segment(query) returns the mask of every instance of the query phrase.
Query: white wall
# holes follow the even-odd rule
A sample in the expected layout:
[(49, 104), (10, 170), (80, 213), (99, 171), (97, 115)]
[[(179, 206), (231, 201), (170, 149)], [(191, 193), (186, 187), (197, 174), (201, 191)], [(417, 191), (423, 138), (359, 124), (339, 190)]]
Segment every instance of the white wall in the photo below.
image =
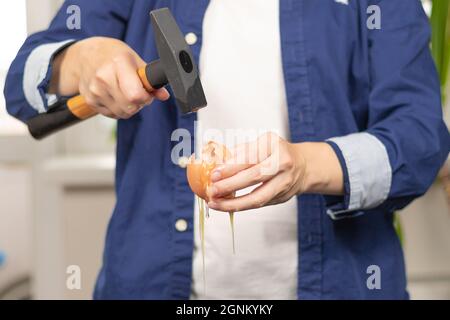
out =
[(42, 30), (46, 28), (53, 17), (56, 11), (64, 1), (62, 0), (26, 0), (27, 4), (28, 30), (29, 34)]
[(31, 237), (32, 233), (31, 198), (31, 178), (30, 171), (26, 166), (20, 165), (14, 165), (0, 164), (0, 250), (4, 252), (6, 256), (5, 264), (0, 269), (0, 291), (6, 286), (8, 286), (20, 279), (30, 275), (31, 268)]

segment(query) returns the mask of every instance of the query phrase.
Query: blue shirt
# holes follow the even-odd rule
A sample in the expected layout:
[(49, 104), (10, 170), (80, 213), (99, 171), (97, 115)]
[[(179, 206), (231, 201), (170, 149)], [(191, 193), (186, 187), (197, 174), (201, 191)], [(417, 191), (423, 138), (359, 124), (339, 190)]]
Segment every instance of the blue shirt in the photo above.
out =
[[(299, 244), (298, 299), (407, 299), (404, 263), (401, 246), (393, 226), (393, 212), (402, 208), (427, 191), (449, 153), (450, 137), (442, 118), (439, 80), (429, 51), (430, 29), (420, 2), (408, 0), (384, 1), (379, 0), (335, 1), (280, 0), (281, 47), (292, 142), (315, 141), (328, 141), (338, 156), (344, 172), (346, 193), (344, 197), (328, 197), (316, 194), (298, 196), (298, 234)], [(170, 140), (173, 129), (184, 128), (191, 132), (193, 147), (195, 114), (182, 116), (171, 100), (165, 103), (156, 102), (132, 118), (118, 123), (116, 183), (117, 203), (108, 228), (103, 263), (94, 296), (99, 299), (189, 299), (192, 272), (194, 197), (188, 186), (184, 170), (171, 162), (171, 149), (179, 142)], [(169, 7), (184, 33), (194, 32), (198, 40), (191, 48), (197, 61), (202, 43), (202, 21), (209, 1), (95, 0), (73, 0), (65, 3), (47, 30), (29, 37), (10, 68), (5, 87), (5, 95), (9, 113), (24, 121), (48, 109), (46, 91), (51, 73), (51, 54), (48, 59), (37, 59), (38, 53), (63, 47), (73, 41), (96, 35), (123, 39), (147, 61), (158, 58), (147, 12), (160, 7)], [(36, 61), (45, 62), (45, 68), (38, 71), (39, 84), (34, 88), (41, 101), (36, 102), (26, 85), (26, 78)], [(68, 5), (78, 5), (81, 10), (81, 30), (69, 30), (66, 25)], [(378, 5), (382, 13), (381, 30), (367, 27), (367, 10), (370, 5)], [(370, 287), (372, 270), (379, 270), (381, 288)], [(181, 218), (188, 222), (187, 232), (178, 232), (173, 226)]]

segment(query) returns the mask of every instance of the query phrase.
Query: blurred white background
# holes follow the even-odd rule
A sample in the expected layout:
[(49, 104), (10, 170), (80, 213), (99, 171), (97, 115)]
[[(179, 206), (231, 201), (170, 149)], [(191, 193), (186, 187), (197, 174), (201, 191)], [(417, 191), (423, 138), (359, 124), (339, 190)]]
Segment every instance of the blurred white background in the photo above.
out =
[[(114, 203), (113, 181), (114, 161), (114, 141), (112, 137), (114, 122), (102, 117), (98, 117), (36, 144), (29, 136), (26, 127), (18, 121), (7, 115), (2, 93), (0, 100), (0, 297), (15, 298), (23, 297), (61, 299), (68, 298), (87, 299), (91, 297), (94, 283), (100, 264), (106, 225)], [(0, 88), (2, 92), (5, 75), (10, 64), (27, 35), (46, 28), (63, 0), (16, 0), (0, 2), (0, 35), (3, 42), (0, 57)], [(82, 291), (67, 291), (65, 283), (67, 265), (80, 265), (82, 272)]]
[[(0, 99), (0, 298), (69, 299), (91, 299), (94, 282), (100, 264), (106, 225), (114, 203), (113, 181), (114, 161), (114, 143), (111, 134), (114, 123), (101, 117), (86, 122), (39, 143), (32, 141), (23, 125), (6, 114), (2, 95)], [(436, 183), (426, 196), (418, 200), (401, 213), (410, 292), (414, 299), (450, 299), (450, 211), (441, 185)], [(0, 2), (0, 31), (2, 42), (2, 50), (0, 56), (0, 88), (2, 88), (6, 70), (26, 35), (45, 28), (62, 1), (58, 0), (16, 0)], [(65, 286), (66, 269), (69, 265), (79, 265), (82, 271), (82, 290), (69, 291)], [(450, 106), (446, 107), (446, 116), (448, 120)]]

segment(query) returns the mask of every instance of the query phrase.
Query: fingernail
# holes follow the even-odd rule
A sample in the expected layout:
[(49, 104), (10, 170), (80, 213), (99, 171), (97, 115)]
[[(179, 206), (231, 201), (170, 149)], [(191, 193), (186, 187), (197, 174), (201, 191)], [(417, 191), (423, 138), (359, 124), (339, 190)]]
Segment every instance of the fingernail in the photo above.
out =
[(211, 181), (214, 182), (215, 182), (221, 179), (221, 172), (219, 170), (215, 170), (211, 175)]
[(212, 209), (216, 209), (217, 207), (217, 203), (213, 202), (208, 202), (208, 207)]

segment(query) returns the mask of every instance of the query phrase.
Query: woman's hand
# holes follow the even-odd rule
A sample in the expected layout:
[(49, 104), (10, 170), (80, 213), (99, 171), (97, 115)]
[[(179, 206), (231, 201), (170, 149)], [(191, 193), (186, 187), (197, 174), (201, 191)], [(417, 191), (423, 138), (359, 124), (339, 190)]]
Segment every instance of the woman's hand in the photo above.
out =
[(150, 92), (145, 90), (137, 73), (138, 69), (146, 65), (136, 52), (123, 42), (116, 39), (101, 37), (92, 37), (75, 43), (57, 55), (53, 63), (53, 70), (48, 93), (55, 93), (65, 96), (70, 96), (80, 93), (85, 99), (88, 105), (102, 115), (118, 119), (128, 119), (143, 108), (142, 107), (151, 103), (154, 99), (165, 100), (169, 99), (169, 93), (164, 88)]
[[(285, 202), (297, 195), (304, 193), (315, 193), (339, 195), (343, 193), (343, 175), (338, 158), (332, 148), (326, 143), (305, 143), (291, 144), (271, 132), (260, 137), (254, 142), (238, 146), (233, 151), (234, 157), (214, 170), (212, 174), (212, 184), (209, 190), (210, 201), (207, 205), (213, 209), (226, 212), (237, 212)], [(251, 193), (232, 199), (226, 196), (245, 188), (258, 185)]]

